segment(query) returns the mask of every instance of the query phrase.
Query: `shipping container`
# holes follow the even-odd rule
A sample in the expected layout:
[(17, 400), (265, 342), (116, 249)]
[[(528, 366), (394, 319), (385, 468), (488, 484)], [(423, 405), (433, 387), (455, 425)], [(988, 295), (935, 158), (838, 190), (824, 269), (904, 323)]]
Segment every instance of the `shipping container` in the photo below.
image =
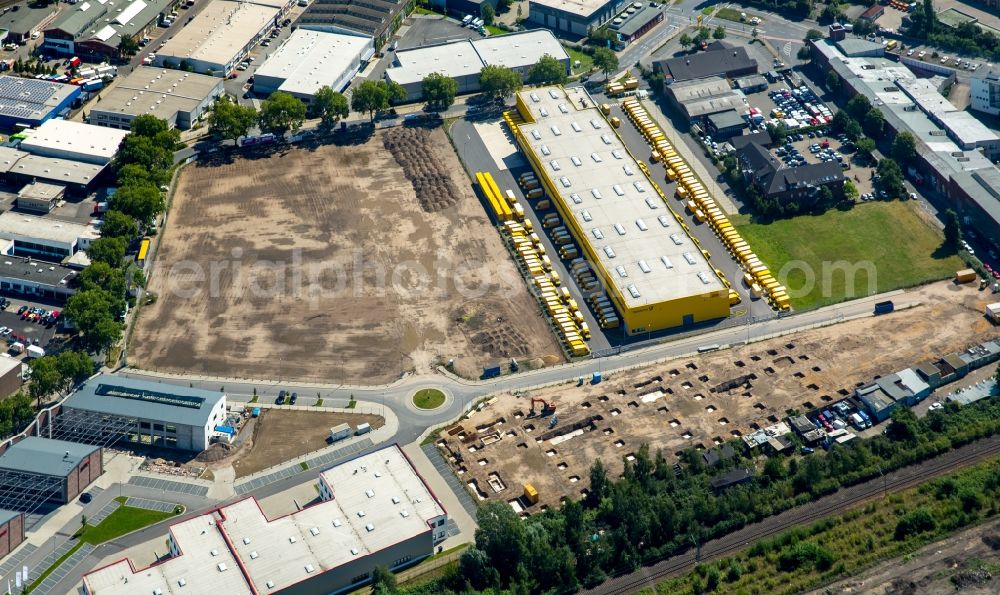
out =
[(890, 300), (875, 303), (874, 314), (878, 315), (893, 312), (894, 308), (894, 303)]
[(346, 423), (342, 423), (330, 429), (330, 442), (334, 442), (348, 437), (353, 433), (350, 425)]
[(975, 270), (971, 269), (964, 269), (956, 272), (956, 283), (965, 283), (975, 281), (978, 275)]

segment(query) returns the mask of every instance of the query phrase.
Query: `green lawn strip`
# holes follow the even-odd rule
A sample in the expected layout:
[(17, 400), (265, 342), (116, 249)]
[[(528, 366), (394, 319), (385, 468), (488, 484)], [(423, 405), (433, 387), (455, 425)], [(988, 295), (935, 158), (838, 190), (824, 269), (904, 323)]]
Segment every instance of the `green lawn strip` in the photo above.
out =
[(702, 14), (706, 16), (711, 16), (713, 12), (714, 8), (715, 7), (706, 7), (702, 9)]
[(164, 512), (131, 507), (122, 505), (96, 526), (87, 525), (80, 536), (81, 542), (89, 543), (96, 546), (132, 532), (158, 523), (174, 516), (173, 512)]
[(413, 402), (416, 407), (420, 409), (434, 409), (445, 403), (445, 396), (443, 392), (437, 389), (422, 389), (413, 395)]
[(993, 517), (998, 513), (996, 479), (1000, 473), (1000, 461), (989, 461), (885, 498), (881, 498), (837, 516), (828, 518), (809, 526), (792, 529), (772, 538), (756, 542), (737, 555), (700, 565), (692, 573), (657, 584), (655, 592), (664, 594), (700, 592), (735, 593), (767, 593), (773, 595), (800, 593), (850, 575), (855, 575), (881, 561), (907, 555), (928, 544)]
[(504, 30), (497, 26), (493, 25), (484, 25), (484, 28), (488, 31), (490, 36), (498, 36), (506, 34), (510, 32)]
[(348, 409), (352, 409), (356, 407), (357, 403), (356, 399), (351, 398), (346, 408)]
[[(757, 255), (789, 290), (793, 306), (799, 310), (815, 308), (868, 294), (870, 284), (877, 294), (948, 277), (965, 266), (958, 256), (938, 254), (943, 237), (916, 214), (908, 202), (892, 201), (857, 205), (848, 211), (832, 210), (818, 216), (802, 216), (779, 220), (767, 224), (749, 223), (746, 216), (733, 216), (733, 223)], [(874, 283), (869, 283), (867, 270), (874, 271)], [(851, 276), (853, 288), (846, 287)]]
[(78, 541), (75, 545), (57, 560), (48, 568), (43, 571), (36, 580), (29, 585), (24, 591), (24, 593), (30, 593), (36, 588), (53, 572), (72, 555), (83, 546), (83, 541)]
[[(731, 8), (720, 8), (714, 15), (719, 18), (736, 22), (741, 22), (741, 13), (742, 11)], [(747, 13), (747, 20), (751, 19), (754, 15)]]
[[(577, 49), (567, 46), (563, 46), (563, 48), (567, 53), (571, 60), (572, 68), (572, 72), (576, 74), (590, 71), (593, 67), (593, 58), (589, 55)], [(576, 61), (580, 61), (580, 67), (575, 67)]]

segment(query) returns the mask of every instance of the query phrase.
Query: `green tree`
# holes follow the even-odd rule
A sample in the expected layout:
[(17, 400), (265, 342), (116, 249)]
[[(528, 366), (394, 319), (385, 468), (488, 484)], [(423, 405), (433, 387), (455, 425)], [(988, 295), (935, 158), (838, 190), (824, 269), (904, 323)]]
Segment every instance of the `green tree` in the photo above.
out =
[(877, 171), (880, 177), (878, 185), (888, 193), (890, 198), (897, 198), (901, 196), (905, 196), (906, 192), (903, 180), (902, 172), (898, 164), (890, 158), (883, 158), (879, 163), (877, 167)]
[(334, 126), (340, 119), (345, 118), (349, 115), (349, 103), (346, 97), (342, 94), (333, 90), (328, 86), (322, 86), (314, 95), (313, 99), (308, 108), (309, 116), (313, 118), (320, 118), (323, 124), (328, 127)]
[(805, 41), (813, 41), (818, 40), (823, 38), (822, 32), (813, 28), (809, 28), (805, 35)]
[(157, 181), (149, 170), (137, 164), (128, 164), (119, 168), (117, 178), (119, 186), (146, 185), (156, 185)]
[(480, 87), (483, 93), (496, 98), (501, 99), (517, 92), (522, 86), (522, 80), (520, 75), (516, 72), (506, 67), (498, 65), (487, 65), (480, 71)]
[(488, 2), (482, 2), (480, 9), (480, 16), (483, 21), (485, 25), (491, 25), (494, 23), (495, 15), (495, 10), (493, 6)]
[(108, 292), (98, 289), (92, 289), (78, 292), (69, 298), (62, 313), (76, 328), (81, 334), (81, 343), (90, 352), (99, 353), (105, 351), (121, 339), (122, 327), (115, 317), (122, 313), (115, 311), (113, 299)]
[(445, 109), (453, 104), (458, 91), (458, 84), (456, 80), (450, 77), (437, 72), (433, 72), (423, 78), (422, 85), (422, 98), (429, 108), (434, 109)]
[(616, 34), (605, 27), (600, 27), (596, 28), (590, 28), (588, 32), (588, 39), (591, 44), (607, 47), (612, 42), (616, 40)]
[(841, 80), (838, 74), (834, 70), (830, 70), (827, 75), (826, 80), (826, 85), (831, 91), (835, 93), (840, 90), (841, 86)]
[(949, 249), (956, 250), (959, 248), (962, 238), (962, 233), (958, 214), (952, 209), (948, 209), (944, 214), (944, 246)]
[(514, 576), (525, 555), (526, 549), (526, 537), (524, 523), (511, 507), (504, 502), (492, 501), (480, 507), (476, 513), (478, 527), (475, 532), (475, 543), (477, 548), (485, 553), (504, 581), (507, 581)]
[(93, 374), (95, 369), (95, 365), (92, 359), (85, 353), (78, 351), (70, 350), (66, 350), (59, 353), (55, 358), (56, 360), (55, 365), (61, 377), (63, 389), (69, 389), (85, 380)]
[(866, 114), (864, 118), (863, 128), (868, 136), (875, 138), (879, 138), (883, 135), (885, 121), (884, 116), (878, 108), (871, 108)]
[(125, 58), (135, 56), (139, 50), (139, 46), (133, 38), (128, 36), (123, 36), (117, 47), (118, 52), (120, 57)]
[(124, 258), (127, 245), (125, 239), (120, 237), (101, 237), (92, 242), (90, 246), (85, 250), (92, 262), (97, 263), (103, 262), (114, 268), (120, 267)]
[(96, 261), (79, 273), (78, 279), (83, 290), (100, 289), (107, 292), (111, 296), (120, 300), (124, 299), (126, 288), (125, 275), (123, 269), (112, 266), (106, 262)]
[(351, 96), (351, 110), (360, 113), (369, 113), (371, 121), (374, 121), (375, 113), (389, 109), (392, 103), (405, 100), (407, 96), (405, 89), (400, 85), (382, 80), (366, 80), (353, 90)]
[(589, 474), (590, 483), (590, 487), (586, 497), (586, 501), (589, 507), (594, 508), (598, 506), (605, 495), (608, 487), (608, 480), (606, 470), (602, 461), (598, 458), (592, 463)]
[(399, 592), (395, 575), (385, 566), (375, 566), (375, 568), (372, 573), (371, 582), (371, 593), (374, 595), (393, 595)]
[(612, 72), (618, 69), (619, 65), (618, 59), (614, 52), (607, 48), (598, 48), (594, 50), (593, 59), (594, 63), (598, 70), (604, 73), (607, 80)]
[(132, 134), (150, 138), (154, 138), (161, 133), (166, 132), (170, 129), (168, 124), (165, 120), (149, 114), (143, 114), (133, 119), (130, 125), (130, 130)]
[(304, 103), (289, 93), (279, 91), (274, 93), (263, 102), (258, 117), (258, 124), (263, 131), (282, 136), (289, 131), (299, 130), (306, 117), (306, 107)]
[(713, 30), (712, 37), (717, 40), (725, 39), (727, 35), (727, 32), (724, 26), (720, 25)]
[(927, 36), (933, 34), (936, 28), (936, 15), (933, 4), (933, 0), (924, 0), (923, 5), (923, 21), (924, 31)]
[(56, 358), (52, 356), (46, 356), (34, 360), (31, 364), (31, 378), (28, 389), (30, 397), (37, 401), (39, 409), (41, 406), (41, 402), (43, 398), (48, 396), (59, 390), (62, 384), (62, 377), (59, 372), (56, 365)]
[(161, 191), (157, 187), (150, 184), (130, 185), (118, 188), (111, 200), (111, 208), (132, 217), (143, 227), (149, 228), (157, 216), (165, 210), (165, 202)]
[(844, 195), (847, 200), (853, 201), (857, 199), (860, 194), (857, 188), (853, 182), (849, 179), (844, 181), (843, 189)]
[(870, 158), (875, 150), (876, 146), (874, 141), (870, 138), (866, 137), (862, 137), (855, 141), (856, 150), (861, 155)]
[(686, 32), (681, 34), (679, 38), (679, 42), (684, 48), (693, 44), (693, 40)]
[(900, 541), (904, 540), (913, 535), (933, 530), (938, 526), (932, 513), (924, 507), (920, 507), (902, 516), (897, 523), (895, 530), (895, 539)]
[(138, 226), (134, 218), (119, 211), (115, 210), (109, 210), (105, 215), (100, 228), (102, 237), (121, 237), (130, 240), (134, 238), (138, 235)]
[(844, 132), (848, 137), (851, 140), (856, 142), (863, 137), (863, 131), (859, 122), (853, 118), (849, 118), (844, 128)]
[(115, 158), (115, 164), (119, 167), (129, 164), (135, 164), (151, 172), (165, 172), (173, 166), (173, 152), (157, 144), (152, 138), (135, 134), (130, 134), (123, 139)]
[(567, 78), (566, 66), (560, 61), (549, 54), (544, 54), (540, 60), (529, 69), (529, 81), (533, 84), (539, 85), (548, 84), (563, 84)]
[[(811, 60), (812, 54), (811, 49), (807, 46), (803, 46), (797, 52), (796, 56), (799, 60), (804, 62)], [(836, 73), (831, 70), (830, 72), (836, 76)]]
[(219, 139), (235, 140), (242, 136), (246, 136), (256, 124), (258, 117), (257, 110), (251, 106), (240, 105), (225, 95), (216, 100), (208, 117), (209, 133)]
[(850, 99), (846, 107), (847, 113), (854, 118), (860, 120), (872, 109), (872, 105), (866, 96), (859, 94)]
[(470, 586), (478, 591), (483, 591), (500, 586), (500, 577), (495, 566), (485, 552), (475, 547), (470, 547), (463, 552), (459, 559), (459, 575), (469, 582)]
[(910, 163), (916, 156), (916, 144), (914, 136), (909, 131), (902, 131), (896, 135), (893, 141), (890, 152), (893, 158), (902, 165)]

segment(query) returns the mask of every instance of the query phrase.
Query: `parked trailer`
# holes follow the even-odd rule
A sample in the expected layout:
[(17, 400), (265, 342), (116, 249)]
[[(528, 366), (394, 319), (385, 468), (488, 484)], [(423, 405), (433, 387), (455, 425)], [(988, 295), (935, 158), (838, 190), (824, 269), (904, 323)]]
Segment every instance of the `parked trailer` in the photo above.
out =
[(330, 429), (330, 442), (335, 442), (348, 437), (353, 433), (350, 425), (346, 423), (342, 423)]
[(874, 314), (877, 315), (890, 313), (894, 311), (894, 303), (890, 300), (889, 300), (876, 303), (874, 309)]

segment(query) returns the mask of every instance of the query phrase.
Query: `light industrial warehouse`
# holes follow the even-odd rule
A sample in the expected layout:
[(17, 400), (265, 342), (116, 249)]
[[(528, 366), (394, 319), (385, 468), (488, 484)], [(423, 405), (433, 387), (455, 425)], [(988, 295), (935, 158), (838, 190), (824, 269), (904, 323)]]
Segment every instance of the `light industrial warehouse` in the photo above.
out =
[(10, 147), (0, 146), (0, 178), (13, 185), (37, 182), (47, 182), (64, 186), (72, 193), (85, 194), (108, 166), (103, 164), (85, 163), (79, 161), (35, 155)]
[(406, 50), (397, 51), (392, 65), (385, 72), (386, 78), (401, 85), (406, 89), (410, 102), (421, 98), (423, 78), (432, 73), (441, 73), (457, 81), (459, 93), (472, 93), (479, 90), (479, 73), (485, 65), (505, 66), (527, 78), (528, 70), (545, 55), (557, 58), (569, 70), (570, 60), (562, 46), (550, 31), (544, 30), (533, 30), (518, 33), (473, 40), (461, 40)]
[(135, 593), (219, 593), (253, 593), (317, 595), (340, 592), (367, 583), (375, 566), (385, 566), (393, 570), (409, 566), (433, 553), (434, 544), (442, 539), (448, 515), (398, 446), (394, 445), (343, 463), (323, 473), (319, 482), (322, 501), (282, 517), (267, 519), (254, 498), (248, 498), (172, 526), (167, 537), (170, 556), (145, 569), (136, 570), (128, 558), (83, 575), (84, 593), (91, 595), (131, 595)]
[(30, 131), (19, 147), (23, 150), (40, 156), (72, 160), (91, 164), (104, 165), (111, 161), (128, 131), (115, 130), (67, 120), (48, 120), (39, 127)]
[(80, 426), (82, 433), (98, 419), (117, 418), (126, 442), (192, 451), (202, 451), (208, 447), (217, 426), (224, 423), (226, 416), (226, 398), (224, 393), (175, 386), (102, 374), (89, 380), (63, 402), (61, 417), (56, 420), (66, 432), (71, 432), (74, 425)]
[(631, 335), (728, 317), (729, 313), (728, 291), (696, 242), (665, 203), (659, 191), (582, 88), (565, 89), (553, 86), (519, 92), (516, 96), (517, 109), (524, 122), (516, 125), (514, 136), (600, 277)]
[(551, 29), (582, 36), (586, 36), (591, 28), (596, 28), (612, 20), (617, 13), (626, 7), (627, 3), (622, 0), (529, 0), (529, 21)]
[(275, 24), (284, 9), (284, 4), (269, 3), (265, 0), (241, 2), (229, 0), (214, 0), (173, 36), (156, 55), (155, 66), (178, 68), (184, 63), (196, 72), (220, 77), (224, 77), (235, 68), (239, 61), (245, 57), (253, 47)]
[(254, 93), (268, 94), (278, 91), (286, 92), (308, 103), (321, 87), (327, 86), (336, 91), (342, 91), (375, 51), (372, 38), (367, 36), (332, 33), (299, 29), (290, 36), (288, 40), (257, 69), (254, 75)]
[(80, 98), (82, 91), (80, 86), (63, 84), (40, 80), (0, 75), (0, 128), (11, 131), (15, 126), (34, 127), (69, 110), (75, 100)]
[(118, 81), (111, 90), (102, 93), (100, 102), (94, 104), (89, 113), (89, 122), (94, 125), (125, 130), (129, 130), (133, 119), (144, 114), (150, 114), (166, 120), (170, 126), (185, 130), (190, 128), (211, 106), (214, 100), (224, 92), (224, 80), (206, 75), (144, 66), (140, 66), (126, 78)]
[(30, 436), (11, 444), (5, 444), (0, 455), (0, 508), (11, 508), (13, 504), (16, 510), (31, 511), (34, 505), (51, 502), (60, 504), (72, 501), (103, 473), (102, 447), (67, 441)]
[(100, 237), (99, 231), (94, 226), (42, 217), (33, 217), (11, 211), (0, 212), (0, 240), (8, 240), (12, 244), (4, 251), (17, 256), (31, 257), (53, 262), (60, 262), (78, 252), (86, 250), (94, 240)]
[(63, 11), (52, 23), (45, 28), (43, 48), (62, 55), (75, 55), (101, 59), (119, 57), (119, 45), (124, 38), (137, 39), (154, 27), (160, 16), (168, 12), (175, 0), (139, 0), (111, 2), (97, 0), (77, 3)]

